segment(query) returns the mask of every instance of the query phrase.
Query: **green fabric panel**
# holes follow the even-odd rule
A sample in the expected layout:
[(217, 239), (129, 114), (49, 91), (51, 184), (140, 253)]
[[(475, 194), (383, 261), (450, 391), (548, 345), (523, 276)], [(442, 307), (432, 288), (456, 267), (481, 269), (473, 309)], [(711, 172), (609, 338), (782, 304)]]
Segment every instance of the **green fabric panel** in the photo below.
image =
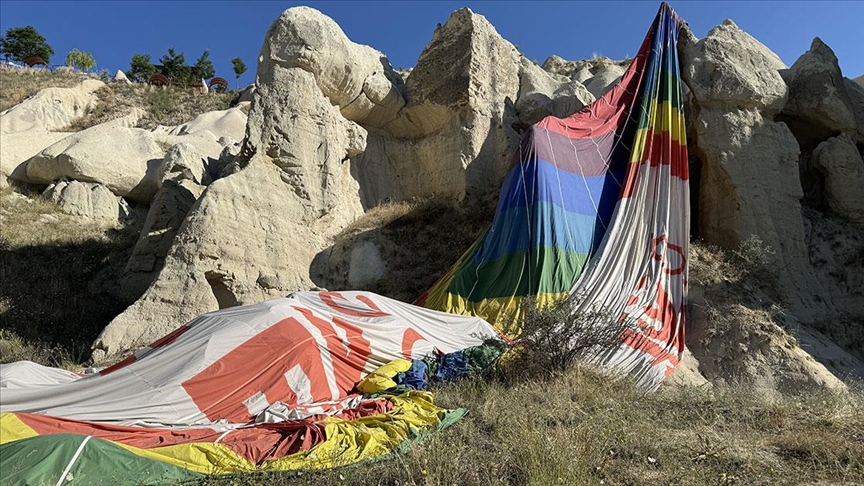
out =
[[(107, 440), (92, 437), (85, 446), (70, 470), (71, 480), (67, 477), (63, 484), (74, 485), (137, 485), (174, 483), (201, 477), (203, 475), (172, 465), (138, 456)], [(0, 445), (0, 483), (5, 486), (18, 485), (55, 485), (86, 436), (74, 434), (51, 434), (24, 439)]]
[(473, 302), (478, 302), (482, 300), (501, 297), (533, 295), (540, 293), (556, 293), (569, 292), (580, 274), (587, 260), (588, 254), (571, 252), (556, 247), (542, 246), (535, 249), (528, 259), (526, 251), (510, 254), (495, 261), (479, 263), (472, 258), (464, 261), (464, 267), (455, 275), (448, 288), (450, 293), (464, 297)]

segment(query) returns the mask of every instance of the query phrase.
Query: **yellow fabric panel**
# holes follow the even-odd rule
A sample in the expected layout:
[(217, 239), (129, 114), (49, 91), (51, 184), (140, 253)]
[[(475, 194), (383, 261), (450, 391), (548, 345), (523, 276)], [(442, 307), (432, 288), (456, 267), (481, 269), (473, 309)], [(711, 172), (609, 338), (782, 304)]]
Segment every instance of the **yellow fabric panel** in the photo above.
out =
[(677, 142), (681, 145), (686, 145), (686, 131), (683, 114), (680, 114), (677, 109), (673, 107), (669, 101), (665, 101), (658, 107), (656, 100), (652, 103), (650, 115), (651, 119), (648, 127), (637, 130), (634, 140), (630, 161), (634, 163), (642, 161), (648, 130), (653, 129), (656, 133), (665, 132), (669, 132), (672, 140)]
[(362, 379), (357, 385), (357, 389), (364, 393), (378, 393), (398, 385), (392, 378), (398, 374), (409, 370), (412, 366), (412, 362), (404, 359), (396, 359), (380, 367)]
[(388, 413), (364, 417), (347, 422), (333, 418), (325, 419), (327, 440), (308, 451), (300, 452), (277, 460), (265, 462), (261, 467), (262, 470), (295, 470), (324, 469), (352, 464), (393, 452), (404, 441), (418, 436), (422, 430), (436, 427), (445, 410), (433, 404), (432, 395), (426, 392), (412, 391), (393, 398), (394, 408)]
[(39, 435), (34, 430), (25, 424), (13, 413), (0, 413), (0, 444), (11, 442)]
[[(448, 313), (480, 317), (490, 323), (502, 332), (508, 331), (509, 324), (520, 317), (519, 303), (523, 297), (514, 296), (486, 299), (476, 302), (469, 301), (463, 297), (449, 292), (444, 294), (444, 298), (435, 302), (435, 305), (429, 307)], [(537, 306), (544, 306), (568, 297), (569, 293), (543, 293), (535, 295)]]
[(182, 444), (146, 449), (130, 446), (117, 442), (113, 443), (139, 456), (185, 468), (198, 473), (209, 474), (223, 474), (241, 472), (255, 471), (256, 467), (253, 463), (231, 451), (228, 447), (218, 443), (198, 443)]

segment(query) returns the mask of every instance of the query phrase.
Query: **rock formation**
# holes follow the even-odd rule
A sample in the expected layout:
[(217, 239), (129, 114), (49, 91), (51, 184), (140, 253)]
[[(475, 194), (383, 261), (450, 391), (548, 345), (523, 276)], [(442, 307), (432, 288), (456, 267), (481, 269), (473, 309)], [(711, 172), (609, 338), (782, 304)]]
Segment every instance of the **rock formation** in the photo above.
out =
[(339, 230), (379, 202), (431, 195), (460, 199), (472, 191), (484, 194), (494, 189), (504, 173), (518, 138), (514, 126), (520, 124), (515, 106), (521, 106), (532, 122), (550, 112), (565, 117), (594, 99), (583, 86), (568, 79), (551, 75), (529, 62), (482, 17), (466, 9), (457, 11), (436, 32), (405, 83), (379, 51), (351, 42), (333, 20), (310, 8), (299, 7), (286, 10), (268, 31), (262, 50), (243, 148), (235, 160), (220, 172), (223, 176), (208, 187), (180, 227), (161, 273), (141, 298), (107, 327), (95, 344), (95, 360), (144, 344), (200, 313), (240, 303), (253, 302), (314, 286), (308, 272), (313, 259)]

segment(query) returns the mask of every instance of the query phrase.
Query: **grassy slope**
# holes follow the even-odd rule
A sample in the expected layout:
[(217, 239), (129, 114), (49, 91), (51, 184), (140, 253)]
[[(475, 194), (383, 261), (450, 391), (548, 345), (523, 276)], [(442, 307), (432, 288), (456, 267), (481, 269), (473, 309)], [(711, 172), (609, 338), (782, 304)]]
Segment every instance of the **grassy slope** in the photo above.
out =
[(25, 359), (53, 366), (75, 367), (89, 358), (89, 347), (95, 337), (126, 305), (100, 291), (87, 289), (101, 271), (115, 275), (101, 275), (110, 279), (119, 275), (124, 260), (137, 238), (135, 231), (108, 229), (60, 212), (57, 206), (33, 194), (29, 198), (5, 188), (0, 191), (0, 362), (10, 362)]
[[(95, 92), (100, 100), (94, 110), (68, 127), (67, 131), (78, 131), (128, 114), (133, 107), (143, 108), (147, 114), (138, 122), (137, 127), (150, 129), (158, 125), (176, 125), (184, 123), (205, 112), (227, 109), (238, 94), (232, 92), (220, 93), (210, 93), (205, 96), (190, 90), (169, 87), (162, 89), (145, 85), (108, 82), (106, 86)], [(0, 73), (0, 111), (5, 110), (48, 87), (72, 87), (89, 78), (99, 78), (94, 75), (88, 75), (64, 70), (50, 71), (42, 69), (15, 69), (1, 68)]]
[(467, 407), (471, 412), (463, 421), (414, 447), (405, 455), (377, 463), (301, 475), (254, 474), (205, 479), (202, 484), (368, 485), (623, 484), (810, 484), (818, 482), (857, 484), (864, 482), (864, 392), (847, 396), (817, 393), (766, 400), (742, 387), (711, 391), (688, 388), (666, 388), (655, 394), (644, 395), (626, 381), (616, 381), (579, 368), (557, 377), (524, 377), (515, 381), (469, 380), (436, 389), (436, 402), (444, 407)]

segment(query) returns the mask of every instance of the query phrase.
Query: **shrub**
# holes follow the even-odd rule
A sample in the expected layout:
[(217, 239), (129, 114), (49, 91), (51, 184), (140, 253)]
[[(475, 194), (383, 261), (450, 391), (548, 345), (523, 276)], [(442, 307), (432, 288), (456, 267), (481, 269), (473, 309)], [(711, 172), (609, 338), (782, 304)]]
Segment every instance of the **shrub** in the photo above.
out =
[(90, 53), (80, 51), (76, 48), (74, 48), (66, 55), (65, 61), (66, 65), (74, 67), (82, 71), (88, 71), (96, 66), (96, 62)]
[(580, 310), (575, 308), (572, 302), (565, 298), (547, 303), (538, 303), (534, 297), (523, 298), (522, 314), (515, 318), (507, 319), (504, 325), (504, 333), (515, 337), (516, 349), (515, 356), (503, 362), (502, 367), (506, 379), (532, 378), (542, 376), (554, 376), (565, 372), (581, 360), (610, 351), (620, 343), (618, 336), (633, 324), (606, 310)]

